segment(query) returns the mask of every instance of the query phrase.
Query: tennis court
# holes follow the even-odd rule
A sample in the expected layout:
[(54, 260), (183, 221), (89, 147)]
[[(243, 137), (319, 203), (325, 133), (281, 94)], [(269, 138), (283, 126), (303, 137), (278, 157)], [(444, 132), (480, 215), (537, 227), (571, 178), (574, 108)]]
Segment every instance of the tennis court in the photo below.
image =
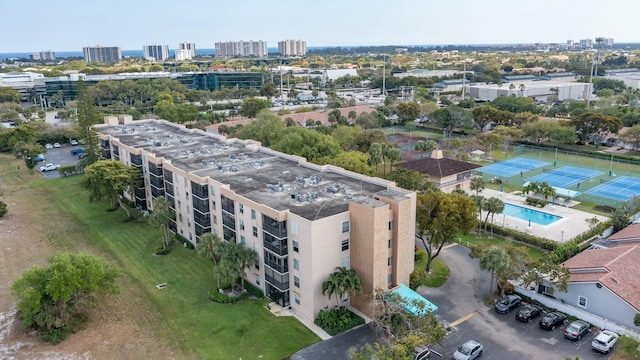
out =
[(528, 182), (545, 182), (554, 187), (564, 188), (568, 188), (581, 182), (600, 175), (602, 174), (602, 172), (581, 168), (569, 166), (565, 166), (557, 169), (549, 169), (543, 168), (543, 173), (527, 179)]
[(515, 158), (483, 167), (477, 170), (480, 172), (492, 174), (497, 176), (510, 177), (521, 173), (524, 171), (528, 171), (536, 169), (544, 166), (549, 164), (549, 163), (541, 161), (524, 158)]
[(586, 193), (592, 195), (620, 201), (627, 201), (635, 196), (640, 196), (640, 179), (626, 176), (622, 176), (597, 186), (587, 191)]

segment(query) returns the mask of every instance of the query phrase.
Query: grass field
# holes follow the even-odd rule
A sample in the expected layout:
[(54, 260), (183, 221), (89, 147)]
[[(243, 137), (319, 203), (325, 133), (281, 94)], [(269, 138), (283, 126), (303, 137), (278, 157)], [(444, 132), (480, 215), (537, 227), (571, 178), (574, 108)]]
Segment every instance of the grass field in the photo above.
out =
[[(449, 276), (449, 268), (443, 261), (436, 257), (431, 264), (431, 273), (427, 274), (424, 282), (421, 284), (428, 287), (434, 287), (434, 288), (442, 286), (447, 280)], [(426, 254), (421, 261), (416, 261), (414, 265), (414, 269), (422, 272), (426, 268), (427, 258)]]
[(546, 252), (542, 250), (531, 247), (521, 244), (495, 237), (491, 238), (485, 235), (478, 237), (474, 233), (463, 235), (462, 233), (458, 238), (460, 244), (467, 246), (474, 245), (486, 246), (497, 245), (504, 247), (526, 247), (528, 256), (534, 260), (538, 260), (545, 256)]
[[(102, 256), (118, 264), (125, 274), (121, 280), (122, 291), (117, 302), (134, 307), (137, 311), (133, 316), (149, 319), (145, 330), (156, 334), (173, 352), (167, 358), (233, 359), (281, 359), (319, 340), (317, 336), (292, 317), (276, 317), (263, 307), (268, 300), (249, 300), (231, 305), (213, 303), (207, 300), (206, 293), (216, 286), (210, 262), (201, 258), (192, 250), (178, 247), (167, 256), (154, 256), (153, 251), (160, 243), (160, 232), (140, 219), (123, 223), (124, 214), (122, 210), (105, 212), (107, 205), (102, 203), (89, 203), (87, 193), (79, 187), (80, 177), (63, 179), (49, 180), (41, 179), (32, 181), (24, 187), (32, 186), (48, 198), (37, 201), (41, 207), (32, 211), (42, 211), (42, 219), (46, 219), (61, 215), (71, 219), (68, 228), (58, 228), (47, 236), (55, 251), (70, 250), (83, 250)], [(161, 291), (155, 287), (160, 283), (168, 283), (167, 287)], [(104, 334), (107, 342), (110, 334)], [(7, 170), (0, 169), (0, 174)]]

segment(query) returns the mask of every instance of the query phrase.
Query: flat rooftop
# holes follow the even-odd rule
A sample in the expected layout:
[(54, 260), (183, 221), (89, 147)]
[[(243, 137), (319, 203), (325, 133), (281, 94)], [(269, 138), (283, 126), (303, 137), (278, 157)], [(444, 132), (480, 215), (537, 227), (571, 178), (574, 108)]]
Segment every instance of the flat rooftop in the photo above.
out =
[(174, 166), (192, 174), (202, 177), (209, 177), (221, 183), (229, 185), (230, 190), (248, 199), (279, 211), (289, 210), (293, 213), (310, 220), (320, 219), (347, 211), (350, 201), (362, 202), (374, 207), (385, 205), (372, 197), (378, 192), (381, 196), (392, 198), (402, 197), (410, 191), (394, 187), (392, 182), (349, 172), (332, 166), (319, 166), (298, 158), (258, 146), (255, 142), (236, 139), (230, 139), (198, 130), (187, 129), (164, 121), (152, 120), (141, 120), (127, 125), (98, 125), (95, 130), (101, 134), (110, 135), (123, 144), (137, 149), (142, 148), (157, 157), (169, 160)]
[[(537, 89), (544, 89), (564, 87), (581, 86), (587, 86), (589, 83), (573, 82), (547, 81), (528, 81), (524, 82), (525, 88), (526, 90)], [(509, 84), (502, 84), (499, 88), (498, 84), (473, 84), (469, 86), (476, 88), (493, 89), (500, 89), (502, 90), (509, 89)], [(516, 83), (516, 88), (512, 90), (514, 94), (520, 91)]]

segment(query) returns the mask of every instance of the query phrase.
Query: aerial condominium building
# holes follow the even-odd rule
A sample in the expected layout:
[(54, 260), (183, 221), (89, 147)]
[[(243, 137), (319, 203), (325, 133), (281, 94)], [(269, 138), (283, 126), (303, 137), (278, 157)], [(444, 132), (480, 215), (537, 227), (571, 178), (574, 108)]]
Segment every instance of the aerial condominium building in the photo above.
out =
[(187, 50), (188, 52), (186, 59), (191, 59), (195, 57), (196, 55), (195, 47), (195, 43), (184, 42), (179, 44), (179, 50)]
[(216, 42), (215, 45), (216, 57), (228, 58), (231, 57), (249, 57), (254, 56), (259, 57), (263, 57), (267, 56), (267, 43), (264, 41), (241, 41), (234, 42), (232, 41), (226, 42)]
[(105, 63), (119, 63), (122, 59), (121, 51), (120, 47), (109, 47), (98, 46), (94, 47), (83, 47), (84, 59), (86, 62)]
[(306, 41), (300, 40), (286, 40), (278, 42), (278, 50), (282, 56), (288, 57), (293, 56), (306, 56)]
[(156, 61), (164, 61), (169, 59), (169, 49), (168, 45), (144, 45), (143, 48), (143, 57), (146, 59), (152, 59)]
[(321, 309), (337, 304), (335, 298), (330, 299), (322, 293), (322, 284), (337, 267), (353, 268), (362, 277), (363, 295), (344, 301), (368, 314), (367, 296), (375, 291), (409, 283), (409, 275), (413, 270), (416, 196), (414, 192), (396, 187), (394, 182), (358, 174), (330, 165), (319, 166), (308, 162), (303, 158), (274, 151), (251, 140), (231, 139), (161, 120), (132, 121), (130, 116), (106, 117), (105, 124), (96, 125), (106, 157), (139, 168), (144, 176), (144, 185), (132, 193), (132, 199), (139, 208), (153, 210), (153, 199), (165, 195), (176, 214), (170, 228), (196, 246), (203, 234), (210, 232), (227, 241), (234, 241), (257, 251), (259, 260), (245, 271), (245, 279), (264, 291), (266, 297), (313, 321)]

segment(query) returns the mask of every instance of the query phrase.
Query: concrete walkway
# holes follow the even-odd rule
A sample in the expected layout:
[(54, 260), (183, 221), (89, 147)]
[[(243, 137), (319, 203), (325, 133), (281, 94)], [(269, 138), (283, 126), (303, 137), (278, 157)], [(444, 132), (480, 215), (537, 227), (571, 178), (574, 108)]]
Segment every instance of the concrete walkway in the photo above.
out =
[(530, 228), (528, 221), (502, 214), (495, 214), (493, 220), (493, 224), (529, 233), (536, 236), (559, 242), (565, 242), (586, 231), (590, 228), (586, 220), (596, 217), (601, 223), (609, 219), (606, 217), (578, 210), (572, 209), (570, 206), (577, 204), (574, 200), (565, 206), (563, 202), (553, 205), (549, 204), (543, 208), (538, 208), (531, 206), (525, 204), (525, 197), (519, 194), (507, 193), (489, 189), (485, 189), (479, 194), (486, 198), (495, 197), (506, 203), (562, 217), (563, 218), (548, 225), (542, 225), (532, 222)]
[(297, 314), (289, 309), (286, 309), (274, 302), (267, 305), (267, 309), (276, 316), (294, 316), (299, 321), (323, 340), (331, 339), (331, 336), (318, 326), (312, 321), (301, 315)]

